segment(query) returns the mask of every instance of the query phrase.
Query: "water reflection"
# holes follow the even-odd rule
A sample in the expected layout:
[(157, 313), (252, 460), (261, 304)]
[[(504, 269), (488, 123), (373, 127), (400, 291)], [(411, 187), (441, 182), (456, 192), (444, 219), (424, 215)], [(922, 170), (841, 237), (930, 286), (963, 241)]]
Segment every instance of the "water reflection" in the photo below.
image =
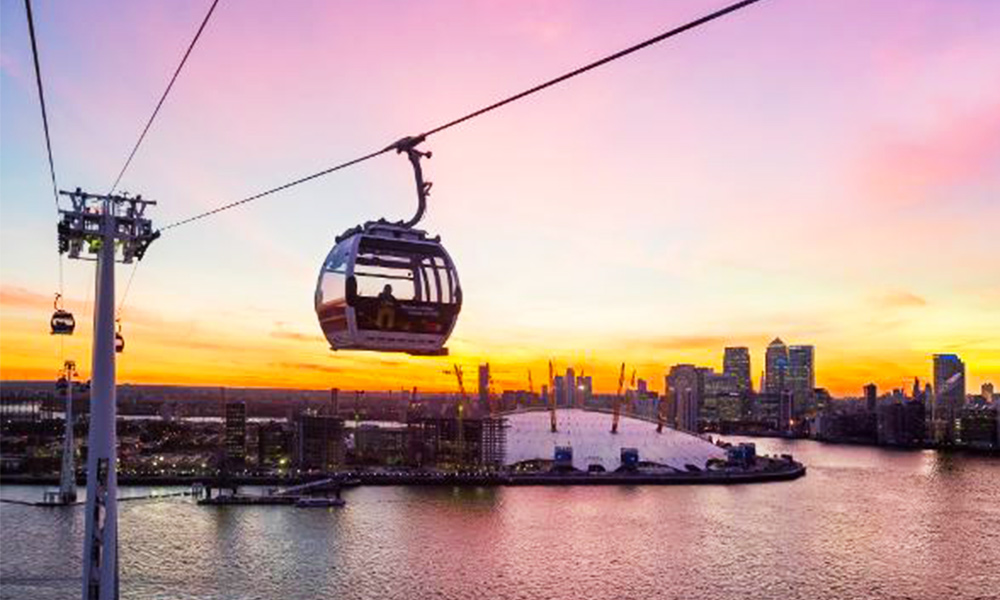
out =
[[(123, 598), (345, 598), (382, 600), (392, 598), (716, 598), (724, 600), (750, 597), (967, 599), (996, 597), (1000, 576), (1000, 461), (976, 457), (757, 439), (762, 453), (791, 452), (810, 466), (808, 477), (792, 482), (730, 487), (687, 487), (359, 488), (344, 493), (349, 505), (343, 509), (298, 509), (287, 507), (199, 507), (187, 500), (123, 503), (121, 513)], [(0, 505), (0, 598), (61, 598), (77, 596), (83, 513), (79, 508), (54, 510)], [(0, 489), (4, 498), (41, 491), (5, 486)]]

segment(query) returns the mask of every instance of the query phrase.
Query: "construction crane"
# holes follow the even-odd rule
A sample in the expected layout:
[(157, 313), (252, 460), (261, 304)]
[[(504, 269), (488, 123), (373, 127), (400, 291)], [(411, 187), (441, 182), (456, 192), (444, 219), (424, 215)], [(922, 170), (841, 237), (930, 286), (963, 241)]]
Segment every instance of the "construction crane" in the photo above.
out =
[(611, 431), (612, 434), (618, 434), (618, 426), (620, 417), (622, 394), (624, 384), (625, 372), (625, 365), (624, 361), (621, 365), (617, 391), (615, 398), (613, 412), (613, 419)]
[(557, 408), (557, 399), (554, 384), (554, 365), (552, 360), (549, 360), (548, 366), (549, 374), (549, 398), (550, 424), (550, 429), (553, 434), (558, 431), (556, 410)]
[(636, 383), (636, 377), (637, 373), (635, 368), (633, 368), (630, 379), (630, 382), (625, 394), (627, 399), (629, 400), (625, 405), (625, 409), (627, 416), (632, 414), (632, 398), (629, 398), (630, 392), (635, 389)]

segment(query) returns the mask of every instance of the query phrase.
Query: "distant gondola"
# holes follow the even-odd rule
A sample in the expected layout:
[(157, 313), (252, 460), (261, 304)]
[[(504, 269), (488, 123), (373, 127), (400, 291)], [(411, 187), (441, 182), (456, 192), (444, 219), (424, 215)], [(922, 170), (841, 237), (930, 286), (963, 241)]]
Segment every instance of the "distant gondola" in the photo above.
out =
[(315, 307), (321, 327), (333, 350), (369, 350), (387, 352), (404, 352), (416, 355), (447, 355), (445, 344), (453, 329), (461, 309), (462, 295), (456, 267), (439, 239), (413, 227), (423, 216), (430, 184), (423, 181), (419, 160), (431, 153), (423, 153), (414, 148), (423, 138), (405, 138), (394, 146), (398, 152), (406, 152), (414, 168), (419, 202), (417, 214), (408, 222), (369, 221), (338, 236), (320, 271), (315, 296)]
[(125, 342), (124, 338), (121, 333), (121, 321), (116, 320), (115, 347), (115, 353), (123, 353), (125, 346)]

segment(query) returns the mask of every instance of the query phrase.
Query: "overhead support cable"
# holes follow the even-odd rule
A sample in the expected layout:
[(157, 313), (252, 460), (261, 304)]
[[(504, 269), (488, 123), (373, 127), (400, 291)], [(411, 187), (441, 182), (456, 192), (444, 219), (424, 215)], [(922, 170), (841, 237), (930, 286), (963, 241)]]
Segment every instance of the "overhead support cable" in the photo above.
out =
[(430, 136), (443, 131), (587, 72), (601, 66), (668, 39), (761, 1), (762, 0), (742, 0), (709, 14), (585, 65), (535, 86), (426, 131), (420, 135), (404, 138), (387, 147), (282, 185), (248, 197), (164, 226), (161, 231), (181, 226), (253, 201), (371, 159), (393, 150), (400, 152), (405, 151), (405, 146), (418, 144)]
[(393, 149), (391, 146), (368, 154), (302, 178), (287, 183), (232, 203), (227, 204), (197, 215), (167, 225), (161, 228), (160, 231), (168, 230), (224, 211), (250, 202), (289, 188), (371, 159)]
[(198, 40), (205, 28), (217, 5), (220, 0), (213, 0), (212, 4), (174, 72), (166, 88), (160, 98), (134, 146), (107, 195), (113, 194), (131, 163), (151, 126), (172, 88)]
[[(57, 220), (60, 216), (59, 211), (59, 197), (56, 172), (54, 162), (49, 124), (42, 80), (39, 55), (34, 25), (33, 13), (30, 0), (25, 0), (25, 5), (35, 73), (46, 146), (53, 196)], [(61, 298), (64, 291), (64, 279), (62, 254), (58, 259), (58, 292)]]
[[(219, 1), (213, 0), (201, 23), (156, 105), (114, 182), (108, 195), (112, 195), (118, 186), (130, 165), (165, 101), (207, 25)], [(140, 261), (136, 261), (133, 266), (117, 309), (117, 317), (120, 319)]]
[(33, 15), (30, 0), (25, 0), (25, 4), (35, 73), (44, 131), (53, 195), (57, 212), (59, 208), (57, 179), (54, 164), (49, 124), (47, 114), (44, 91), (41, 74), (39, 56), (34, 26)]

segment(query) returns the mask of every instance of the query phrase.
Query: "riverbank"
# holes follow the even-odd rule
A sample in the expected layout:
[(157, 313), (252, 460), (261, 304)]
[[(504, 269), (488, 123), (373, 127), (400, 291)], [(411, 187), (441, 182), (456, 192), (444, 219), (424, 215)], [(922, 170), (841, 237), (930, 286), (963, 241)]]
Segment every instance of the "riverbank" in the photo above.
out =
[(858, 446), (890, 450), (909, 451), (917, 451), (931, 450), (947, 454), (957, 454), (973, 456), (985, 456), (1000, 457), (1000, 448), (996, 448), (943, 444), (928, 442), (921, 444), (904, 445), (900, 444), (879, 444), (871, 440), (854, 438), (831, 439), (825, 438), (814, 438), (804, 435), (775, 433), (745, 433), (737, 431), (730, 431), (725, 433), (726, 436), (735, 436), (754, 439), (769, 439), (810, 441), (833, 446)]
[[(674, 473), (628, 472), (587, 473), (577, 472), (548, 472), (514, 473), (503, 471), (468, 472), (396, 471), (351, 472), (345, 475), (351, 479), (351, 485), (374, 486), (432, 486), (437, 485), (456, 486), (538, 486), (593, 485), (730, 485), (794, 480), (807, 474), (805, 465), (794, 461), (774, 460), (764, 469), (740, 471), (709, 471)], [(123, 486), (190, 486), (198, 483), (219, 487), (217, 480), (202, 477), (120, 477), (119, 484)], [(225, 487), (260, 486), (282, 486), (299, 485), (328, 477), (312, 475), (286, 478), (270, 477), (238, 477), (229, 479)], [(39, 485), (58, 485), (56, 477), (16, 477), (6, 476), (0, 479), (0, 484)]]

